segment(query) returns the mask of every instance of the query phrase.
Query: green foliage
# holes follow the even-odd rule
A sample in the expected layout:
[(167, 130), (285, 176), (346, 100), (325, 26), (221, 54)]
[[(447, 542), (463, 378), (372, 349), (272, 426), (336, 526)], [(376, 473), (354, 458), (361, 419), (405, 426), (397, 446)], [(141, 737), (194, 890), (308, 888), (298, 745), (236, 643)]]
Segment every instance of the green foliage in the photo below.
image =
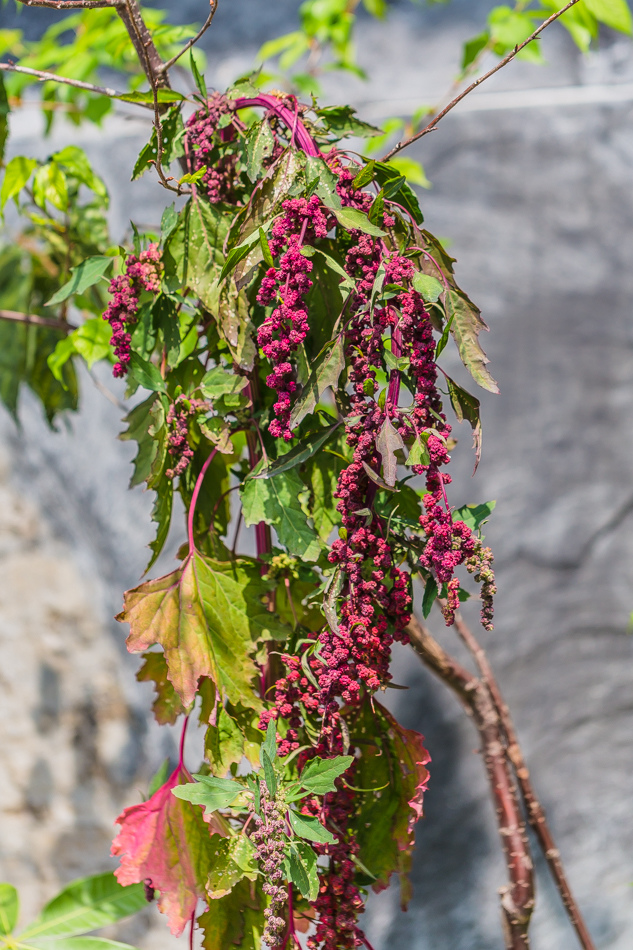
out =
[(37, 950), (133, 950), (129, 946), (112, 940), (93, 936), (81, 936), (111, 925), (122, 919), (138, 912), (146, 905), (143, 884), (124, 887), (117, 882), (113, 874), (109, 872), (73, 881), (46, 905), (36, 919), (18, 934), (13, 934), (18, 920), (19, 902), (17, 890), (8, 883), (0, 883), (0, 935), (6, 945), (19, 950), (30, 948)]

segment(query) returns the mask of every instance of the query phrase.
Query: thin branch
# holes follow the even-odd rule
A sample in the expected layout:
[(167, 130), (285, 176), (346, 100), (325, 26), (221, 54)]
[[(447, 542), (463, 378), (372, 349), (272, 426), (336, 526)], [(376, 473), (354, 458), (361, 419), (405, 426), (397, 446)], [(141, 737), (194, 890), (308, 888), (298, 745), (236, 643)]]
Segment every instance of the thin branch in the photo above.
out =
[(517, 46), (489, 71), (472, 83), (457, 96), (421, 130), (410, 137), (396, 144), (380, 161), (387, 162), (396, 154), (433, 130), (445, 115), (449, 112), (470, 93), (485, 81), (503, 68), (516, 57), (518, 53), (537, 38), (545, 29), (576, 4), (580, 0), (571, 0), (564, 7), (553, 14), (538, 27), (527, 39)]
[(534, 902), (533, 865), (515, 783), (507, 756), (500, 719), (491, 696), (485, 684), (449, 656), (421, 622), (412, 617), (406, 629), (412, 645), (424, 664), (454, 691), (472, 717), (481, 739), (483, 759), (486, 767), (496, 814), (498, 829), (510, 882), (499, 890), (500, 895), (506, 950), (529, 950), (528, 930)]
[(63, 331), (67, 333), (73, 330), (77, 329), (77, 327), (65, 321), (54, 318), (49, 318), (34, 314), (18, 312), (10, 310), (0, 309), (0, 319), (13, 322), (17, 322), (29, 325), (43, 326)]
[[(0, 71), (14, 72), (32, 76), (42, 82), (50, 81), (67, 85), (94, 93), (114, 98), (119, 98), (125, 95), (125, 93), (109, 87), (103, 87), (82, 81), (69, 78), (45, 71), (38, 70), (9, 63), (0, 63)], [(147, 103), (132, 103), (147, 108), (152, 108), (151, 104)]]
[(169, 60), (161, 65), (158, 70), (159, 73), (165, 73), (190, 49), (197, 43), (210, 26), (217, 10), (218, 0), (211, 0), (211, 11), (202, 27), (196, 35), (188, 41), (181, 51)]
[(154, 43), (151, 33), (144, 21), (137, 0), (125, 0), (117, 5), (117, 11), (125, 26), (138, 56), (151, 88), (155, 91), (157, 87), (169, 88), (170, 84), (167, 75), (160, 73), (163, 63)]
[(26, 6), (31, 6), (53, 8), (58, 10), (75, 9), (89, 9), (113, 7), (120, 6), (124, 0), (16, 0)]
[(480, 671), (482, 679), (486, 685), (496, 706), (507, 741), (507, 753), (513, 765), (527, 813), (528, 819), (541, 847), (569, 918), (583, 950), (595, 950), (595, 946), (569, 885), (561, 859), (560, 854), (546, 820), (545, 812), (537, 797), (530, 779), (530, 774), (525, 762), (509, 710), (505, 702), (485, 652), (461, 616), (457, 614), (455, 620), (455, 626), (462, 640), (472, 654)]

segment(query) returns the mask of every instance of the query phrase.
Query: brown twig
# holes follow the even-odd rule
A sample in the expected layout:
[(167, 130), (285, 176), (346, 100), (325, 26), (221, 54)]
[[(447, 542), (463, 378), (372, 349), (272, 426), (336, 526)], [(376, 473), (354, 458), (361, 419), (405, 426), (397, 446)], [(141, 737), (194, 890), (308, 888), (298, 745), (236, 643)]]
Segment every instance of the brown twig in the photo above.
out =
[(113, 7), (119, 6), (125, 0), (17, 0), (24, 5), (31, 6), (53, 8), (58, 10), (67, 9), (89, 9)]
[(13, 322), (17, 322), (29, 325), (43, 326), (63, 331), (67, 333), (73, 330), (77, 329), (77, 327), (63, 320), (45, 317), (39, 315), (9, 310), (0, 309), (0, 319)]
[(167, 72), (183, 55), (197, 43), (210, 26), (216, 12), (218, 4), (218, 0), (211, 0), (210, 4), (211, 10), (205, 22), (197, 34), (189, 40), (182, 50), (169, 60), (161, 65), (158, 71), (161, 73)]
[[(69, 78), (45, 71), (38, 70), (9, 63), (0, 63), (0, 71), (15, 72), (31, 76), (42, 82), (49, 81), (64, 84), (90, 92), (114, 98), (120, 98), (126, 94), (109, 87), (103, 87), (82, 81)], [(132, 103), (147, 108), (152, 108), (151, 104), (147, 103)]]
[(547, 822), (545, 812), (537, 797), (530, 779), (530, 774), (525, 762), (509, 710), (505, 702), (485, 652), (461, 616), (456, 614), (455, 625), (459, 635), (475, 659), (483, 681), (488, 689), (498, 712), (507, 743), (507, 754), (513, 765), (524, 803), (529, 822), (538, 840), (571, 923), (578, 937), (582, 950), (595, 950), (595, 946), (570, 888), (560, 856)]
[(150, 31), (144, 21), (137, 0), (125, 0), (117, 5), (117, 11), (127, 30), (152, 90), (158, 87), (170, 88), (170, 84), (167, 75), (161, 72), (162, 60), (155, 45)]
[(499, 834), (509, 876), (509, 883), (499, 889), (506, 950), (529, 950), (528, 930), (534, 902), (533, 865), (515, 783), (506, 753), (503, 733), (499, 715), (486, 685), (445, 652), (421, 622), (412, 617), (406, 629), (412, 645), (424, 664), (454, 691), (472, 718), (480, 736), (483, 756), (494, 802)]
[(422, 129), (408, 138), (397, 143), (380, 161), (387, 162), (396, 154), (433, 130), (445, 115), (475, 89), (485, 81), (503, 68), (516, 57), (516, 55), (530, 43), (537, 39), (541, 32), (554, 22), (580, 0), (571, 0), (564, 7), (553, 14), (538, 27), (527, 39), (517, 46), (489, 71), (472, 83), (457, 96)]

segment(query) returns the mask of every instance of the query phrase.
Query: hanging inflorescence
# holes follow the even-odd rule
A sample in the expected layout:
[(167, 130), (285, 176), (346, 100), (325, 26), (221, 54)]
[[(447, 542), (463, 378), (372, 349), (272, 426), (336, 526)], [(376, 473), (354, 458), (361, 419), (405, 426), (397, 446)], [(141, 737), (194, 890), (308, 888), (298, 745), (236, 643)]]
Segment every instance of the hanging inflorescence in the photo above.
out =
[[(307, 433), (313, 439), (322, 432), (318, 412), (326, 414), (331, 433), (337, 430), (338, 475), (334, 492), (338, 532), (313, 568), (302, 564), (287, 540), (288, 553), (275, 550), (263, 520), (257, 524), (258, 575), (268, 587), (254, 602), (274, 612), (276, 587), (283, 588), (295, 629), (282, 651), (260, 646), (260, 701), (255, 705), (260, 730), (270, 727), (280, 760), (290, 755), (298, 782), (313, 762), (350, 756), (344, 777), (338, 775), (327, 794), (305, 796), (295, 810), (326, 829), (326, 837), (307, 838), (320, 859), (309, 915), (316, 920), (308, 939), (309, 950), (352, 950), (364, 942), (358, 923), (368, 878), (359, 877), (363, 828), (357, 824), (367, 790), (355, 789), (354, 776), (368, 749), (353, 731), (375, 693), (389, 684), (392, 644), (406, 643), (413, 602), (411, 575), (416, 572), (435, 593), (447, 624), (453, 624), (463, 592), (456, 572), (463, 566), (481, 585), (481, 620), (488, 630), (492, 625), (494, 582), (491, 551), (466, 521), (454, 516), (448, 500), (451, 431), (439, 391), (435, 332), (444, 330), (449, 318), (435, 298), (426, 299), (416, 280), (421, 270), (420, 244), (424, 239), (413, 218), (377, 186), (368, 191), (358, 176), (368, 170), (334, 147), (324, 156), (315, 143), (324, 131), (305, 123), (306, 110), (290, 97), (251, 94), (250, 98), (213, 95), (186, 123), (184, 142), (188, 171), (199, 174), (191, 202), (212, 210), (227, 262), (232, 252), (235, 266), (248, 254), (249, 264), (231, 286), (230, 270), (199, 283), (205, 295), (200, 340), (213, 338), (209, 329), (215, 319), (220, 343), (189, 376), (179, 369), (177, 387), (163, 389), (165, 478), (182, 486), (199, 472), (194, 494), (182, 496), (193, 506), (212, 456), (200, 456), (200, 417), (214, 406), (214, 423), (222, 428), (222, 452), (232, 453), (230, 438), (245, 429), (250, 466), (282, 462), (292, 442), (301, 448), (305, 412), (294, 414), (309, 372), (323, 353), (307, 352), (323, 329), (312, 317), (315, 295), (328, 295), (313, 257), (320, 252), (343, 289), (331, 330), (346, 368), (334, 387), (337, 419), (313, 402)], [(257, 864), (264, 878), (264, 941), (272, 948), (286, 945), (295, 932), (291, 870), (302, 854), (292, 851), (288, 806), (281, 790), (273, 787), (269, 748), (265, 775), (245, 817)], [(117, 375), (126, 375), (130, 361), (130, 336), (143, 290), (161, 290), (161, 252), (154, 243), (111, 282), (112, 301), (104, 317), (112, 323)], [(412, 812), (395, 852), (409, 849), (425, 786), (428, 755), (423, 750), (398, 780), (409, 796), (399, 806)], [(391, 523), (398, 506), (384, 501), (390, 491), (399, 492), (398, 469), (417, 445), (408, 470), (421, 485), (413, 519)], [(295, 585), (305, 584), (306, 570), (324, 598), (323, 622), (302, 627), (293, 596)], [(258, 355), (246, 360), (232, 322), (237, 300), (252, 322)], [(203, 549), (234, 559), (214, 533), (215, 518), (230, 490), (228, 475), (213, 509)], [(249, 131), (237, 114), (244, 107), (263, 106), (267, 111), (261, 126)], [(386, 720), (379, 757), (384, 764), (396, 736)], [(194, 512), (189, 510), (189, 552), (182, 571), (193, 564)], [(283, 538), (281, 521), (270, 517), (268, 500), (257, 509)], [(223, 694), (218, 684), (210, 729), (215, 730)], [(448, 297), (450, 276), (430, 258)], [(260, 155), (259, 177), (253, 182), (253, 155)], [(284, 500), (297, 513), (298, 498)], [(196, 561), (196, 585), (203, 585)]]

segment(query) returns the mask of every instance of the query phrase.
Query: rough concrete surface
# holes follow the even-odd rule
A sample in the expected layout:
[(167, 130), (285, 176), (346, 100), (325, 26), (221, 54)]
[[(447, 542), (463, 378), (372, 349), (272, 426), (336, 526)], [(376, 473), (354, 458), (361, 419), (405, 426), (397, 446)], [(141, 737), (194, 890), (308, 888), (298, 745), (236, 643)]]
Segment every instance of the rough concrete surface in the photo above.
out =
[[(482, 636), (510, 704), (529, 764), (599, 950), (629, 950), (633, 943), (633, 821), (630, 803), (633, 647), (628, 625), (633, 603), (633, 342), (631, 257), (633, 128), (633, 55), (629, 41), (609, 36), (599, 51), (583, 59), (559, 33), (546, 42), (547, 68), (515, 63), (411, 152), (422, 160), (434, 188), (422, 195), (428, 228), (451, 242), (462, 284), (480, 305), (492, 332), (484, 341), (502, 395), (484, 396), (484, 459), (473, 483), (469, 432), (456, 431), (454, 503), (498, 499), (487, 537), (495, 550), (499, 589), (496, 631)], [(0, 872), (25, 891), (25, 916), (70, 876), (107, 866), (113, 819), (123, 805), (135, 800), (155, 766), (174, 749), (172, 736), (150, 723), (150, 688), (134, 683), (135, 660), (124, 653), (122, 629), (109, 620), (143, 569), (150, 500), (141, 491), (126, 492), (131, 447), (115, 441), (121, 413), (85, 379), (83, 412), (58, 434), (48, 432), (31, 400), (25, 400), (21, 432), (5, 418), (0, 429), (0, 622), (2, 739), (0, 743)], [(391, 700), (405, 724), (425, 733), (433, 759), (425, 820), (419, 825), (412, 905), (406, 915), (399, 914), (397, 888), (371, 899), (367, 924), (375, 950), (502, 950), (496, 892), (505, 879), (475, 733), (452, 697), (401, 648), (394, 660), (396, 681), (411, 687)], [(374, 121), (438, 97), (454, 75), (458, 43), (489, 3), (458, 3), (429, 11), (398, 4), (388, 27), (363, 22), (358, 49), (373, 77), (369, 84), (327, 78), (329, 101), (352, 97)], [(117, 185), (111, 218), (118, 237), (131, 217), (142, 225), (158, 221), (162, 196), (149, 176), (140, 186), (125, 183), (147, 127), (136, 119), (117, 119), (100, 132), (59, 130), (85, 146), (108, 181)], [(292, 25), (293, 0), (264, 6), (245, 0), (227, 0), (208, 39), (211, 76), (221, 86), (246, 67), (258, 42)], [(537, 862), (539, 895), (533, 935), (533, 950), (571, 950), (576, 944), (541, 862)], [(45, 155), (33, 118), (16, 118), (12, 149)], [(163, 928), (140, 921), (121, 938), (166, 947), (174, 944)], [(432, 626), (446, 648), (459, 653), (456, 637), (434, 616)], [(178, 6), (179, 19), (203, 16), (200, 3), (191, 0)], [(461, 373), (452, 356), (446, 354), (446, 369)]]

